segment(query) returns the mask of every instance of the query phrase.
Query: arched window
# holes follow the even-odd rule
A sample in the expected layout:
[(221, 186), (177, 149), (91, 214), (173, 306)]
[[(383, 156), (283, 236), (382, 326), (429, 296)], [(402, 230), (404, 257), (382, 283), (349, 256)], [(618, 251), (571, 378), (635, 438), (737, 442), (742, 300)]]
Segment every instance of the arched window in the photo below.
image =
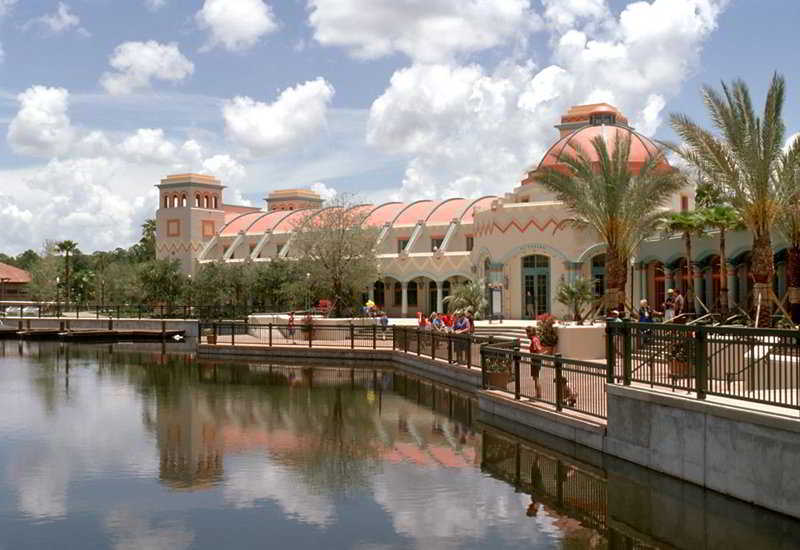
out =
[(213, 209), (218, 209), (218, 199), (217, 195), (214, 195), (213, 198)]
[(173, 195), (172, 202), (172, 206), (173, 208), (177, 208), (179, 205), (179, 198), (177, 194), (175, 195)]
[(196, 208), (200, 208), (201, 206), (201, 199), (199, 194), (195, 194), (195, 206)]
[(210, 209), (210, 204), (209, 195), (205, 194), (207, 195), (204, 195), (204, 208), (208, 209), (209, 207)]
[(186, 194), (182, 194), (181, 197), (181, 207), (186, 207), (187, 205), (187, 198)]
[(530, 318), (534, 319), (539, 315), (550, 312), (550, 260), (547, 256), (539, 255), (533, 255), (522, 258), (522, 301), (524, 318)]
[(412, 281), (408, 283), (407, 294), (408, 306), (418, 306), (418, 290), (416, 281)]
[(169, 208), (169, 197), (168, 195), (164, 195), (163, 202), (163, 207), (165, 208)]

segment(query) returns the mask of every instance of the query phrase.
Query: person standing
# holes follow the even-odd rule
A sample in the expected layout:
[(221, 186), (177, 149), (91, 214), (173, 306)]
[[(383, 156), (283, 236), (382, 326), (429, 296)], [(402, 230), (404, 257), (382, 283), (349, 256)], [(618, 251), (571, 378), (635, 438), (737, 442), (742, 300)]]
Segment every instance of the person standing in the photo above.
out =
[[(531, 369), (530, 373), (534, 384), (535, 396), (537, 399), (541, 397), (542, 392), (540, 382), (540, 375), (542, 363), (540, 359), (536, 357), (531, 357)], [(529, 351), (531, 354), (538, 355), (543, 353), (543, 348), (535, 326), (527, 326), (525, 330), (530, 342)]]
[(381, 328), (382, 338), (384, 341), (386, 338), (386, 334), (388, 326), (388, 317), (385, 311), (381, 311), (380, 316), (379, 323)]
[(287, 330), (288, 334), (291, 339), (294, 345), (295, 325), (294, 311), (289, 313)]
[(670, 288), (667, 292), (667, 297), (663, 305), (664, 309), (664, 318), (665, 322), (671, 322), (675, 315), (675, 293), (674, 289)]
[(684, 307), (685, 303), (682, 295), (680, 289), (675, 289), (675, 299), (674, 303), (675, 307), (675, 315), (676, 317), (680, 315), (684, 312)]

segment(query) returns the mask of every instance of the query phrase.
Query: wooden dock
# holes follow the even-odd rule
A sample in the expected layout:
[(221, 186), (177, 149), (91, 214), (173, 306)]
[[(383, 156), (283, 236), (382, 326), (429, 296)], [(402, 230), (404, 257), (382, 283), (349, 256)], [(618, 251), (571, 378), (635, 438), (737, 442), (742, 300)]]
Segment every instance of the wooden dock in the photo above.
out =
[(40, 329), (20, 330), (13, 328), (0, 327), (0, 338), (17, 338), (27, 340), (54, 340), (78, 342), (119, 341), (157, 341), (166, 340), (173, 341), (183, 339), (185, 330), (120, 330), (86, 329), (67, 330), (55, 329)]

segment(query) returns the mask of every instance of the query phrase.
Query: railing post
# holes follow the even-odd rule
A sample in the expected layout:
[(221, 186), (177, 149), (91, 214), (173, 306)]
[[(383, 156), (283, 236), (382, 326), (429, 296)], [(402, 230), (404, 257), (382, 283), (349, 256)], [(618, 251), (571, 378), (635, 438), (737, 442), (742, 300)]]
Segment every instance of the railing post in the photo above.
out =
[(561, 354), (559, 353), (554, 355), (555, 376), (556, 384), (556, 407), (557, 411), (562, 411), (563, 407), (564, 394), (564, 385), (562, 382), (563, 374)]
[(702, 400), (706, 398), (707, 386), (708, 359), (707, 354), (707, 337), (706, 328), (699, 326), (695, 329), (694, 346), (695, 346), (694, 353), (695, 380), (697, 399)]
[(473, 337), (470, 333), (466, 333), (467, 337), (466, 361), (466, 366), (468, 369), (471, 368), (472, 349)]
[(629, 321), (625, 321), (622, 323), (623, 337), (623, 385), (631, 385), (632, 369), (632, 342), (631, 327)]
[(520, 400), (521, 387), (520, 366), (521, 357), (520, 353), (520, 349), (519, 340), (516, 340), (513, 346), (513, 364), (514, 384), (514, 388), (515, 400)]
[(234, 323), (232, 323), (230, 324), (231, 332), (231, 346), (234, 346), (235, 344), (235, 327)]
[(448, 364), (452, 364), (453, 362), (453, 344), (452, 335), (448, 333), (447, 336), (447, 356)]
[(417, 356), (421, 356), (421, 348), (420, 331), (418, 327), (416, 330)]
[(613, 384), (615, 380), (616, 357), (615, 326), (612, 322), (606, 321), (606, 345), (607, 367), (607, 383)]
[(377, 349), (377, 325), (373, 324), (372, 327), (372, 349), (375, 350)]
[(271, 349), (273, 343), (272, 336), (273, 338), (272, 329), (272, 323), (268, 323), (268, 345)]
[(488, 383), (486, 369), (486, 350), (483, 346), (480, 350), (481, 377), (481, 386), (484, 390), (488, 389)]
[(397, 348), (397, 333), (398, 335), (396, 328), (398, 328), (393, 326), (391, 327), (392, 331), (391, 335), (392, 341), (392, 351), (395, 351)]
[(354, 338), (354, 325), (350, 322), (349, 329), (349, 335), (350, 339), (351, 349), (355, 349)]
[(217, 345), (218, 339), (218, 333), (217, 324), (215, 321), (212, 325), (212, 330), (214, 337), (214, 345)]
[(431, 328), (431, 359), (435, 359), (436, 357), (436, 339), (435, 330)]
[(313, 347), (313, 323), (309, 323), (308, 326), (307, 336), (308, 338), (308, 347), (311, 348)]
[(100, 312), (100, 307), (96, 305), (95, 304), (96, 314), (96, 319), (99, 320)]

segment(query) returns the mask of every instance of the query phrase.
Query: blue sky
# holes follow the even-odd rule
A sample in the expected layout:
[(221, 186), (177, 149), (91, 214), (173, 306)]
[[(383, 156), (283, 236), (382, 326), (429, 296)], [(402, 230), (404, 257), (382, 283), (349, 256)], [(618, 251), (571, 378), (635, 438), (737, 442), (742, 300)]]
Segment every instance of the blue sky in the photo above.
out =
[(674, 138), (664, 121), (670, 112), (684, 112), (706, 122), (698, 87), (737, 77), (747, 80), (759, 105), (772, 71), (785, 73), (790, 88), (785, 113), (788, 135), (800, 130), (796, 53), (800, 46), (795, 24), (800, 20), (800, 3), (790, 0), (649, 0), (285, 0), (0, 0), (0, 125), (0, 217), (7, 223), (0, 235), (0, 251), (11, 253), (40, 246), (45, 239), (75, 239), (85, 251), (126, 246), (137, 239), (141, 222), (155, 213), (154, 185), (166, 174), (188, 170), (214, 173), (229, 186), (225, 201), (258, 204), (270, 189), (312, 185), (326, 194), (349, 192), (371, 201), (504, 193), (516, 186), (524, 170), (537, 162), (556, 134), (552, 127), (568, 105), (606, 100), (621, 108), (640, 132), (660, 138)]

